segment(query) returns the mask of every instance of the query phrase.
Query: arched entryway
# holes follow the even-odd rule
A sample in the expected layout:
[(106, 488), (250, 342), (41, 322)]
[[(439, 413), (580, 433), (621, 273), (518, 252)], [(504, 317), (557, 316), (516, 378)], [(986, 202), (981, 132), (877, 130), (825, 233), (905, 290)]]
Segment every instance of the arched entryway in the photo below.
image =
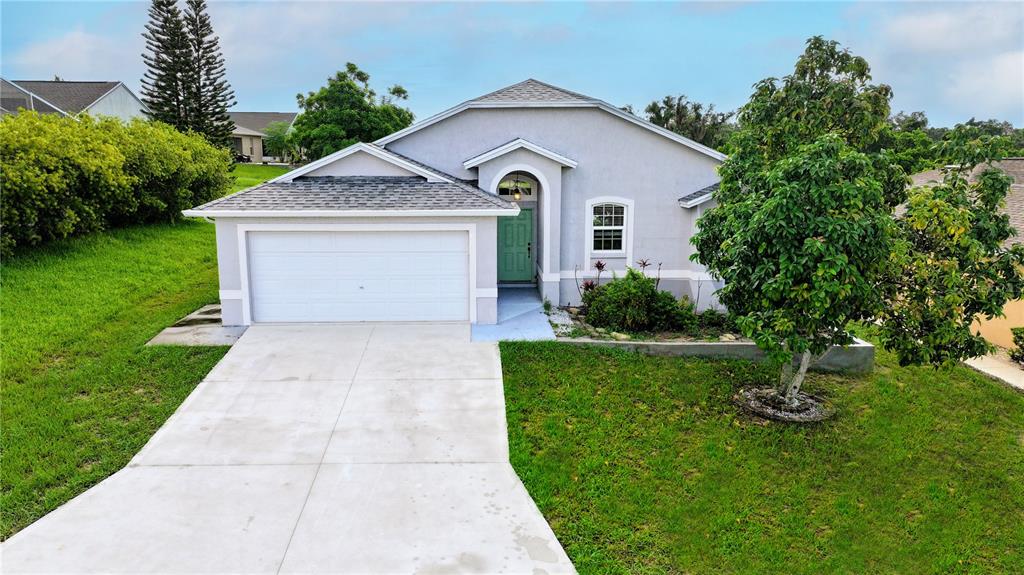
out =
[(519, 205), (520, 212), (519, 216), (498, 218), (497, 241), (497, 277), (499, 285), (517, 285), (530, 284), (535, 283), (539, 260), (538, 227), (540, 223), (538, 216), (539, 199), (542, 192), (539, 180), (528, 171), (517, 169), (507, 172), (497, 180), (493, 193)]

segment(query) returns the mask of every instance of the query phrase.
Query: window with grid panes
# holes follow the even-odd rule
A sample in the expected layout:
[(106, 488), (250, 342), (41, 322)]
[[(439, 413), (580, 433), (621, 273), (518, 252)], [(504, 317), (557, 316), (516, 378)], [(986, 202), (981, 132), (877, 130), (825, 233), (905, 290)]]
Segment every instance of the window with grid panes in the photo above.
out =
[(593, 244), (592, 248), (594, 252), (615, 252), (622, 251), (625, 231), (625, 205), (605, 203), (593, 206)]

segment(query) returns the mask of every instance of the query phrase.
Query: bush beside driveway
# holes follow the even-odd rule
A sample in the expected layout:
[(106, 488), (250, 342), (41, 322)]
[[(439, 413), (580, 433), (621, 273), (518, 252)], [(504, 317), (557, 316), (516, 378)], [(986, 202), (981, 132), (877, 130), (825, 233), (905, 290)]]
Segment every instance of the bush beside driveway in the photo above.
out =
[(811, 374), (806, 389), (832, 399), (839, 409), (836, 419), (815, 425), (766, 424), (738, 414), (731, 397), (740, 386), (773, 382), (777, 374), (747, 362), (651, 357), (622, 351), (572, 347), (558, 342), (513, 342), (501, 344), (512, 463), (580, 573), (1024, 573), (1024, 396), (964, 367), (939, 371), (929, 368), (900, 368), (891, 355), (879, 349), (875, 374), (857, 377)]

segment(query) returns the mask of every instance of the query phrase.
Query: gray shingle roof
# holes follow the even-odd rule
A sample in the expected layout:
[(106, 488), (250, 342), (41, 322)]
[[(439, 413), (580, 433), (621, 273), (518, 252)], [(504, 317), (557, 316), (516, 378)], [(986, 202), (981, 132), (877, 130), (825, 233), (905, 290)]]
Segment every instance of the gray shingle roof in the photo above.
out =
[(678, 202), (685, 207), (691, 207), (705, 201), (705, 197), (710, 197), (719, 187), (719, 181), (713, 184), (705, 187), (679, 198)]
[(474, 99), (473, 102), (562, 102), (591, 103), (597, 101), (593, 98), (553, 86), (534, 79), (528, 79), (524, 81), (501, 89)]
[(291, 124), (297, 115), (297, 112), (228, 112), (229, 116), (236, 126), (240, 126), (261, 133), (265, 133), (267, 126), (273, 122), (283, 122)]
[(86, 109), (119, 84), (119, 82), (109, 81), (40, 81), (12, 80), (13, 83), (51, 103), (67, 113), (76, 114)]
[(209, 212), (211, 216), (223, 211), (305, 211), (476, 210), (515, 209), (510, 202), (463, 183), (429, 182), (420, 177), (347, 176), (343, 177), (303, 177), (290, 182), (267, 183), (199, 206), (195, 210)]

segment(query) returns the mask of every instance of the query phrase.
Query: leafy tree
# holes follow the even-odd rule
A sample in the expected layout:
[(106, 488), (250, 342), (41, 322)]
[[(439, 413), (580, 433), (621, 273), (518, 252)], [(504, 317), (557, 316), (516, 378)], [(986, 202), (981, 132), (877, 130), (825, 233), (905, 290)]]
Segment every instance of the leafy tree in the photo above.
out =
[(386, 95), (379, 97), (369, 86), (369, 75), (352, 63), (348, 63), (345, 70), (328, 79), (327, 85), (305, 96), (298, 94), (297, 99), (301, 112), (294, 122), (293, 142), (314, 160), (358, 142), (369, 142), (406, 127), (412, 123), (413, 115), (411, 111), (396, 104), (396, 100), (406, 100), (408, 92), (400, 86), (392, 86)]
[(150, 117), (184, 131), (190, 128), (188, 113), (186, 78), (191, 57), (190, 46), (182, 15), (175, 0), (153, 0), (148, 12), (149, 16), (143, 35), (146, 42), (146, 52), (141, 55), (147, 67), (142, 79), (142, 99), (149, 109)]
[[(706, 105), (696, 102), (689, 101), (685, 95), (666, 96), (660, 101), (653, 101), (645, 108), (646, 120), (712, 148), (722, 147), (733, 127), (728, 121), (734, 116), (734, 112), (716, 112), (713, 104)], [(633, 113), (632, 108), (627, 106), (626, 111)]]
[(184, 21), (189, 43), (188, 54), (192, 60), (184, 75), (189, 128), (206, 136), (211, 143), (226, 148), (230, 145), (234, 125), (226, 110), (235, 104), (234, 93), (224, 77), (226, 73), (224, 60), (208, 14), (205, 0), (187, 0)]
[[(883, 152), (877, 151), (879, 135), (888, 122), (890, 87), (871, 84), (867, 61), (839, 48), (838, 43), (811, 37), (792, 74), (780, 80), (771, 77), (756, 84), (751, 100), (739, 111), (739, 128), (732, 138), (733, 152), (720, 168), (722, 180), (716, 198), (719, 205), (702, 216), (693, 242), (698, 248), (694, 258), (726, 282), (718, 294), (745, 335), (752, 337), (771, 359), (783, 366), (777, 394), (784, 403), (793, 407), (812, 355), (822, 353), (831, 345), (848, 343), (847, 323), (872, 318), (884, 303), (877, 287), (886, 269), (896, 227), (889, 212), (901, 199), (906, 174)], [(793, 355), (800, 357), (798, 371), (791, 373)]]
[[(1005, 241), (1013, 235), (1008, 216), (1002, 211), (1011, 181), (1009, 176), (991, 165), (1012, 146), (1007, 138), (987, 135), (977, 126), (962, 125), (951, 131), (940, 152), (952, 162), (941, 184), (911, 189), (905, 210), (898, 219), (901, 233), (893, 251), (891, 272), (885, 283), (891, 295), (879, 314), (883, 344), (897, 354), (901, 365), (924, 363), (936, 365), (953, 364), (964, 358), (986, 354), (991, 346), (978, 334), (972, 333), (971, 326), (976, 316), (999, 316), (1006, 302), (1020, 297), (1024, 288), (1020, 267), (1024, 262), (1024, 244), (1006, 248)], [(969, 177), (979, 165), (983, 167), (975, 177)]]
[(895, 130), (903, 132), (922, 130), (928, 127), (929, 122), (927, 117), (923, 111), (907, 112), (901, 111), (890, 118), (890, 123)]
[(264, 153), (271, 156), (286, 157), (294, 156), (293, 146), (291, 144), (289, 131), (292, 126), (287, 122), (280, 121), (269, 123), (264, 130), (265, 136), (263, 140), (264, 148)]
[[(850, 340), (845, 328), (850, 321), (879, 320), (885, 347), (897, 353), (901, 363), (944, 364), (984, 352), (987, 344), (969, 331), (976, 314), (997, 314), (1007, 299), (1021, 295), (1022, 248), (1005, 249), (1000, 246), (1009, 235), (1008, 219), (999, 211), (1009, 183), (998, 171), (986, 170), (974, 185), (964, 175), (995, 158), (1003, 143), (978, 137), (979, 129), (956, 129), (939, 153), (955, 159), (957, 167), (940, 187), (911, 190), (908, 201), (906, 172), (888, 145), (890, 87), (871, 84), (868, 62), (819, 37), (813, 37), (789, 77), (759, 81), (749, 102), (740, 110), (738, 131), (732, 139), (733, 152), (720, 168), (721, 184), (715, 197), (719, 205), (700, 218), (694, 258), (726, 282), (718, 295), (744, 333), (783, 368), (773, 397), (782, 408), (798, 410), (798, 391), (812, 356)], [(895, 207), (906, 202), (906, 211), (897, 219)], [(794, 355), (799, 358), (799, 368), (792, 373)]]

